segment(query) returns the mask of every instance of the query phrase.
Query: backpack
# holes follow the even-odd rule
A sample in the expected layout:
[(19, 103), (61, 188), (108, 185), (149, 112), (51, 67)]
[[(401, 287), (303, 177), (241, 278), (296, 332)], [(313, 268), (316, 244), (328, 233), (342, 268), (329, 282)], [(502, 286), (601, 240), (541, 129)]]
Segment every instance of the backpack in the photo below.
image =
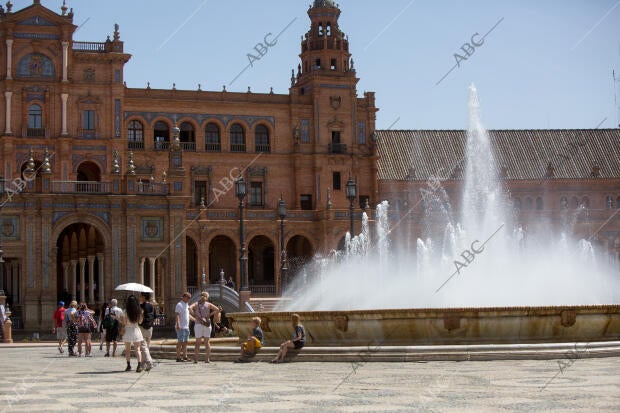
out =
[(112, 315), (109, 311), (105, 316), (102, 322), (102, 325), (104, 329), (109, 330), (113, 329), (116, 325), (117, 321)]
[(83, 312), (79, 315), (78, 324), (78, 329), (83, 330), (88, 330), (92, 332), (96, 329), (96, 323), (92, 317), (88, 312)]
[(141, 327), (145, 329), (150, 329), (153, 325), (154, 320), (155, 316), (154, 309), (153, 305), (149, 303), (145, 303), (142, 305), (143, 313), (143, 322), (141, 323)]

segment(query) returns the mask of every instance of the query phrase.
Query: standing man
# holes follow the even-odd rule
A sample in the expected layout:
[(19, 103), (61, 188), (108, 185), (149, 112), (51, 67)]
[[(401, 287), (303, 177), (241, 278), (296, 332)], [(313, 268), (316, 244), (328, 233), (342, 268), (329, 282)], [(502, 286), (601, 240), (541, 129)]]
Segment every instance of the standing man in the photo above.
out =
[(106, 331), (106, 353), (104, 357), (110, 357), (109, 351), (111, 341), (113, 344), (113, 350), (112, 357), (115, 357), (117, 346), (117, 342), (119, 338), (120, 326), (120, 320), (123, 314), (122, 310), (117, 305), (118, 303), (116, 299), (112, 299), (109, 306), (104, 315), (103, 326)]
[(194, 327), (195, 335), (194, 363), (198, 362), (201, 343), (203, 340), (205, 344), (206, 356), (205, 363), (210, 363), (210, 355), (211, 351), (210, 346), (210, 339), (212, 327), (211, 322), (211, 315), (217, 315), (220, 311), (218, 307), (207, 301), (209, 296), (208, 292), (203, 291), (199, 301), (193, 304), (190, 308), (190, 313), (195, 323)]
[(153, 329), (153, 324), (155, 317), (155, 311), (153, 306), (150, 302), (151, 294), (146, 292), (141, 294), (139, 298), (140, 304), (143, 314), (143, 321), (139, 325), (143, 338), (140, 346), (140, 350), (142, 354), (142, 359), (145, 364), (148, 372), (152, 366), (152, 360), (150, 354), (147, 350), (150, 345)]
[(67, 333), (63, 323), (65, 315), (65, 310), (64, 305), (66, 304), (62, 301), (59, 301), (57, 310), (53, 313), (53, 323), (52, 332), (56, 334), (58, 342), (58, 349), (61, 354), (64, 353), (63, 346), (67, 338)]
[(67, 333), (68, 341), (68, 355), (71, 357), (78, 356), (75, 352), (75, 347), (77, 343), (78, 328), (74, 318), (74, 316), (77, 310), (77, 303), (74, 299), (65, 311), (64, 317), (64, 321)]
[[(191, 294), (189, 292), (185, 292), (182, 297), (181, 301), (175, 306), (175, 327), (177, 335), (176, 356), (176, 361), (179, 362), (189, 361), (187, 354), (187, 349), (189, 337), (189, 325), (190, 317), (188, 304), (191, 298)], [(183, 353), (183, 358), (181, 358), (181, 353)]]

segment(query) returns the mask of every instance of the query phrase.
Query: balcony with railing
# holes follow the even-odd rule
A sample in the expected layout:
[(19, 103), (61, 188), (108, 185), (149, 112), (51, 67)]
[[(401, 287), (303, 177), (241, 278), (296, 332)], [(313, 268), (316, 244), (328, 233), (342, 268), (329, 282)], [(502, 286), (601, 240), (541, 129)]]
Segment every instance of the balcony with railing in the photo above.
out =
[(221, 152), (221, 144), (219, 143), (207, 143), (205, 146), (205, 150), (208, 152)]
[(133, 150), (144, 150), (144, 142), (142, 141), (128, 141), (128, 149)]
[(72, 50), (76, 52), (102, 53), (106, 52), (106, 42), (94, 42), (78, 41), (74, 41), (72, 46)]
[(26, 128), (25, 132), (23, 135), (27, 137), (46, 137), (46, 128)]
[(162, 142), (155, 142), (154, 147), (155, 150), (157, 151), (161, 151), (168, 150), (170, 146), (170, 142), (164, 141), (160, 141)]
[(78, 129), (78, 137), (88, 139), (97, 139), (99, 138), (99, 134), (97, 130), (95, 129)]
[(246, 152), (246, 145), (244, 144), (231, 144), (231, 152)]
[(347, 146), (346, 144), (338, 143), (330, 143), (329, 146), (328, 150), (330, 154), (346, 154), (347, 152)]
[(256, 147), (256, 152), (259, 153), (269, 153), (270, 151), (270, 145), (268, 144), (257, 144)]
[(185, 151), (195, 152), (196, 150), (196, 143), (194, 142), (181, 142), (180, 144), (182, 149)]
[(147, 181), (137, 181), (135, 189), (136, 193), (147, 195), (164, 195), (168, 194), (169, 186), (167, 183), (158, 183)]
[(110, 193), (110, 182), (83, 181), (52, 181), (52, 192), (57, 193), (74, 193), (97, 194), (103, 194)]

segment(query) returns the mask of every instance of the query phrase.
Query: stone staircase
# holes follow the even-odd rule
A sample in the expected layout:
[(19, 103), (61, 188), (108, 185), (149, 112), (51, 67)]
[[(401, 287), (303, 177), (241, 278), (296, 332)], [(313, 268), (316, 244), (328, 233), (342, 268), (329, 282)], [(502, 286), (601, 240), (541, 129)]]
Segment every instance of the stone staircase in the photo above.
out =
[(275, 307), (280, 303), (290, 301), (290, 298), (276, 297), (250, 297), (250, 304), (255, 312), (269, 312), (274, 311)]

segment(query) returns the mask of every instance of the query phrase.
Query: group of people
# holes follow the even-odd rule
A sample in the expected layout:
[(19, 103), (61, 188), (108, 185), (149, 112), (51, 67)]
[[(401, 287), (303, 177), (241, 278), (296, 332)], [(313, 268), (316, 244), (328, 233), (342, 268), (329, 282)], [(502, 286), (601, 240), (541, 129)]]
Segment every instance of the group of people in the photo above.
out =
[[(110, 347), (112, 347), (112, 357), (116, 357), (117, 343), (122, 339), (125, 349), (126, 371), (132, 371), (131, 362), (131, 351), (133, 347), (136, 351), (137, 365), (136, 372), (149, 371), (153, 366), (149, 350), (155, 316), (155, 309), (150, 302), (150, 293), (142, 293), (138, 298), (134, 295), (129, 295), (125, 303), (125, 311), (121, 310), (116, 299), (102, 305), (97, 322), (95, 318), (95, 311), (89, 309), (86, 303), (70, 302), (66, 309), (63, 301), (58, 301), (58, 307), (53, 316), (53, 331), (57, 336), (59, 353), (64, 353), (64, 344), (67, 340), (68, 353), (69, 357), (92, 357), (92, 348), (91, 337), (97, 330), (100, 334), (100, 348), (102, 352), (104, 340), (106, 345), (105, 357), (110, 357)], [(84, 344), (84, 352), (81, 351)], [(77, 343), (77, 354), (75, 349)]]
[[(105, 357), (110, 357), (110, 348), (112, 347), (111, 357), (116, 357), (117, 343), (122, 339), (125, 349), (126, 371), (132, 371), (131, 362), (131, 349), (135, 349), (137, 362), (136, 372), (149, 371), (153, 366), (149, 349), (155, 317), (155, 309), (150, 302), (150, 293), (142, 293), (138, 298), (134, 295), (129, 295), (125, 303), (125, 310), (121, 310), (116, 299), (102, 305), (97, 322), (94, 310), (89, 309), (86, 303), (70, 302), (66, 309), (63, 301), (58, 301), (58, 307), (53, 316), (53, 330), (57, 336), (59, 353), (64, 353), (64, 344), (66, 340), (69, 357), (92, 357), (92, 348), (91, 337), (94, 332), (100, 331), (100, 348), (102, 352), (104, 340), (106, 345)], [(200, 349), (204, 344), (205, 352), (204, 363), (210, 363), (211, 352), (210, 339), (214, 328), (225, 330), (221, 325), (222, 309), (208, 301), (209, 296), (208, 292), (202, 292), (199, 300), (190, 306), (191, 294), (187, 291), (175, 308), (175, 329), (177, 337), (176, 354), (176, 361), (198, 363), (200, 358)], [(241, 343), (241, 352), (238, 362), (248, 361), (262, 348), (264, 341), (260, 318), (255, 316), (252, 320), (253, 327), (252, 334)], [(290, 349), (301, 349), (305, 344), (305, 331), (298, 314), (292, 314), (292, 323), (294, 331), (293, 337), (281, 344), (279, 352), (271, 363), (282, 363)], [(188, 356), (188, 347), (190, 332), (190, 321), (194, 321), (195, 347), (192, 361)]]

